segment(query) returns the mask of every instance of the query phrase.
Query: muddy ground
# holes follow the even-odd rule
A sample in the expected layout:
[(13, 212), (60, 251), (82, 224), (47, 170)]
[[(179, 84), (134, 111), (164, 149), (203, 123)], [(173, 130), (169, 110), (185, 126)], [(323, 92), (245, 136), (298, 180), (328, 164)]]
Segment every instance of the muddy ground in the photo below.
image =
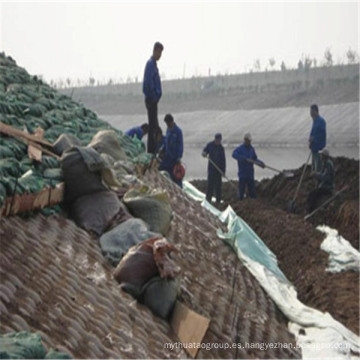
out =
[[(336, 174), (336, 192), (347, 185), (351, 186), (326, 207), (315, 215), (307, 222), (303, 218), (306, 213), (306, 200), (308, 192), (314, 187), (314, 181), (310, 174), (310, 166), (300, 191), (296, 203), (295, 213), (288, 213), (288, 205), (294, 195), (301, 174), (302, 168), (294, 170), (295, 178), (288, 179), (281, 175), (266, 179), (257, 184), (258, 199), (239, 202), (234, 188), (228, 183), (223, 183), (223, 194), (224, 204), (220, 205), (222, 210), (229, 204), (245, 220), (276, 255), (281, 269), (297, 289), (299, 298), (304, 303), (320, 310), (329, 312), (336, 319), (353, 331), (359, 334), (359, 273), (350, 271), (334, 274), (325, 271), (328, 263), (328, 254), (320, 250), (320, 245), (324, 238), (323, 234), (316, 230), (317, 225), (326, 224), (339, 230), (340, 234), (350, 241), (355, 248), (359, 248), (359, 161), (343, 158), (335, 158), (334, 162)], [(206, 191), (206, 181), (200, 180), (191, 182), (202, 191)], [(232, 182), (236, 187), (238, 183)]]

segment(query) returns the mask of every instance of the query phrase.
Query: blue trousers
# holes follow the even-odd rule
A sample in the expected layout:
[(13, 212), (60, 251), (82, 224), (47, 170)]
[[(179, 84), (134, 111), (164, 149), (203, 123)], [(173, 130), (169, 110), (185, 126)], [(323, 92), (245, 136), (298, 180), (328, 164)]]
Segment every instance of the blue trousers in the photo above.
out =
[(254, 198), (256, 197), (255, 190), (255, 183), (254, 178), (239, 178), (239, 197), (241, 201), (244, 197), (245, 191), (246, 186), (248, 191), (248, 195), (250, 198)]
[(216, 202), (220, 204), (221, 198), (222, 182), (222, 178), (221, 174), (217, 172), (218, 173), (209, 173), (208, 176), (206, 199), (210, 203), (212, 198), (214, 192), (215, 192), (216, 198)]

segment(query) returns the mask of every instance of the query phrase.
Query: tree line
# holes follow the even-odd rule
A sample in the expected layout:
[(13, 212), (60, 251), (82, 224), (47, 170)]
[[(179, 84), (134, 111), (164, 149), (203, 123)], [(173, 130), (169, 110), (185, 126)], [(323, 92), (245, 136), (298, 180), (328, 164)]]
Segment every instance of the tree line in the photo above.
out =
[[(252, 67), (247, 72), (251, 73), (266, 71), (284, 71), (297, 69), (298, 70), (307, 70), (311, 68), (322, 67), (330, 67), (335, 65), (354, 64), (359, 63), (359, 57), (358, 53), (350, 48), (346, 53), (346, 62), (339, 60), (335, 62), (333, 54), (330, 48), (327, 48), (324, 53), (323, 58), (319, 60), (303, 53), (297, 64), (296, 68), (289, 66), (282, 60), (279, 64), (274, 57), (269, 58), (265, 64), (261, 63), (260, 59), (255, 59)], [(112, 78), (100, 80), (91, 76), (87, 79), (74, 79), (68, 78), (64, 79), (50, 80), (50, 85), (55, 88), (61, 89), (75, 87), (91, 87), (109, 85), (114, 85), (130, 83), (138, 83), (139, 81), (138, 77), (131, 77), (114, 79)], [(217, 76), (228, 75), (228, 73), (222, 74), (218, 72)], [(166, 78), (165, 74), (161, 74), (162, 79)], [(209, 77), (211, 72), (209, 68)], [(193, 77), (198, 77), (194, 75)]]

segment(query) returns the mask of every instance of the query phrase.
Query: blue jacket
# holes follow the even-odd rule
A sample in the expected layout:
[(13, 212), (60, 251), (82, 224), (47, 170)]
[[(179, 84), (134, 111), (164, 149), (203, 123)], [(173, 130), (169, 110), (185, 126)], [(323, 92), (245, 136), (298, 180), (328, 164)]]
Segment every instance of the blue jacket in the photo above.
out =
[[(209, 154), (209, 158), (218, 166), (220, 170), (224, 173), (226, 172), (226, 161), (224, 148), (221, 144), (216, 146), (215, 141), (212, 141), (207, 144), (203, 151), (204, 152), (208, 154)], [(217, 174), (219, 174), (219, 172), (213, 165), (209, 160), (208, 165), (208, 175)]]
[(131, 137), (135, 137), (135, 136), (140, 140), (141, 140), (143, 136), (143, 132), (140, 126), (136, 127), (134, 127), (126, 131), (125, 134)]
[(242, 144), (233, 151), (232, 156), (232, 157), (238, 161), (238, 174), (239, 178), (243, 178), (254, 179), (254, 164), (246, 160), (247, 159), (255, 160), (263, 164), (263, 162), (259, 160), (258, 159), (255, 150), (251, 145), (249, 146), (245, 146), (245, 144)]
[(311, 151), (316, 153), (322, 149), (326, 146), (326, 123), (324, 119), (320, 116), (319, 116), (313, 121), (312, 130), (311, 128), (310, 138), (313, 137), (313, 140), (310, 145)]
[(178, 161), (182, 158), (183, 152), (183, 137), (181, 129), (176, 125), (171, 129), (168, 128), (166, 134), (164, 144), (165, 155), (160, 165), (161, 168), (168, 168), (170, 171)]
[(158, 102), (162, 95), (162, 91), (160, 78), (159, 73), (156, 62), (152, 57), (147, 61), (144, 73), (143, 87), (143, 91), (146, 100), (153, 102)]

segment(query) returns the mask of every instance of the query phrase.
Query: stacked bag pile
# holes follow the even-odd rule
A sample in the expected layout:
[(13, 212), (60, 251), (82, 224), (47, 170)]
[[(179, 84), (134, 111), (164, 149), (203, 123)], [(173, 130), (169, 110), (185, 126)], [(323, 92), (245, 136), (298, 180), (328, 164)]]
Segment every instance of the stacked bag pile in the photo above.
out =
[[(11, 57), (7, 57), (4, 53), (0, 53), (0, 122), (18, 129), (32, 133), (39, 127), (45, 130), (44, 138), (54, 144), (52, 151), (58, 154), (63, 152), (64, 140), (64, 135), (71, 139), (71, 145), (86, 146), (100, 130), (113, 130), (120, 145), (131, 163), (145, 163), (149, 161), (149, 157), (144, 152), (144, 143), (135, 139), (131, 139), (102, 120), (92, 111), (67, 96), (61, 94), (38, 78), (27, 73), (25, 69), (19, 67)], [(27, 155), (27, 145), (17, 138), (0, 135), (0, 210), (7, 197), (27, 192), (34, 193), (47, 186), (54, 186), (63, 180), (59, 162), (56, 158), (43, 155), (41, 164), (29, 159)]]
[[(104, 255), (115, 268), (114, 275), (115, 279), (121, 284), (122, 289), (150, 308), (154, 314), (164, 318), (168, 318), (174, 306), (178, 294), (179, 284), (176, 278), (180, 274), (180, 269), (173, 260), (172, 255), (177, 249), (164, 237), (168, 233), (172, 217), (172, 211), (167, 192), (160, 189), (150, 189), (132, 174), (131, 164), (127, 162), (127, 157), (116, 137), (116, 133), (111, 130), (102, 130), (97, 133), (86, 147), (77, 146), (67, 141), (68, 148), (63, 151), (61, 159), (61, 166), (65, 182), (65, 203), (70, 215), (79, 226), (92, 233), (96, 237), (100, 237), (99, 241)], [(133, 183), (124, 181), (126, 176), (133, 176)]]
[(121, 288), (149, 307), (155, 314), (164, 318), (168, 318), (174, 306), (179, 287), (178, 278), (180, 271), (173, 258), (176, 248), (165, 238), (168, 233), (172, 217), (172, 211), (167, 192), (161, 189), (149, 189), (136, 175), (136, 165), (149, 163), (151, 159), (144, 151), (144, 143), (138, 140), (130, 138), (98, 118), (96, 114), (70, 98), (60, 94), (38, 78), (31, 76), (23, 69), (17, 66), (14, 60), (0, 52), (0, 122), (33, 134), (39, 127), (44, 130), (44, 138), (53, 145), (50, 150), (60, 158), (43, 155), (41, 163), (28, 158), (27, 145), (17, 138), (0, 134), (0, 210), (5, 199), (16, 194), (35, 193), (47, 186), (54, 186), (60, 182), (65, 182), (64, 202), (62, 209), (81, 227), (93, 235), (99, 241), (103, 254), (114, 267), (114, 278), (121, 284)]

